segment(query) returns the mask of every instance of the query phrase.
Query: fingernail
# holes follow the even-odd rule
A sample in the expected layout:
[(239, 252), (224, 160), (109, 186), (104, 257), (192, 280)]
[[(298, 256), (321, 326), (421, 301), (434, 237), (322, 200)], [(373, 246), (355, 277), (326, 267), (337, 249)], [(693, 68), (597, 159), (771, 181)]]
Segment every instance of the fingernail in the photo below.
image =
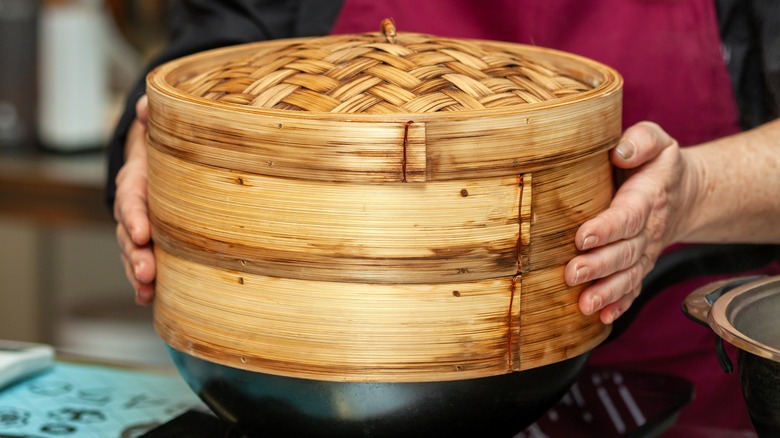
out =
[(597, 244), (597, 238), (594, 236), (588, 236), (582, 241), (581, 248), (582, 250), (586, 250), (589, 249)]
[(629, 142), (620, 142), (616, 148), (615, 151), (620, 157), (622, 160), (626, 161), (632, 158), (635, 152), (635, 148), (633, 144)]
[(575, 272), (574, 284), (580, 284), (580, 282), (584, 282), (587, 279), (589, 271), (587, 267), (579, 267)]
[(133, 267), (134, 274), (136, 278), (136, 280), (140, 281), (139, 276), (139, 274), (144, 266), (143, 262), (136, 263)]
[(596, 312), (600, 310), (602, 306), (602, 299), (597, 295), (591, 295), (590, 300), (591, 308), (589, 314), (595, 313)]

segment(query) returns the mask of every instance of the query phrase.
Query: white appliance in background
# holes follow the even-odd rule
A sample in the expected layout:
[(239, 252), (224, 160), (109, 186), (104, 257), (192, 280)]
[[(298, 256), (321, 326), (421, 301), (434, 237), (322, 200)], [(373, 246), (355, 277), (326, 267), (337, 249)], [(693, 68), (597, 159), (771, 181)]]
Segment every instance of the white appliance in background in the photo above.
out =
[(107, 17), (101, 0), (72, 0), (45, 4), (40, 19), (38, 132), (40, 141), (46, 149), (65, 152), (99, 148), (105, 144), (110, 129), (106, 114), (109, 102), (109, 69), (107, 53)]

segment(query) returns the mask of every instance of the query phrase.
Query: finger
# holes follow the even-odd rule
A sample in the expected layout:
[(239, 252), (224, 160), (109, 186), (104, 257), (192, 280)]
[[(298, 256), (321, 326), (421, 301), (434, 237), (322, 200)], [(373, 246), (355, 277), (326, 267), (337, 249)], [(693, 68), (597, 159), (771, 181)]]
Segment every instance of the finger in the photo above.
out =
[(141, 245), (147, 244), (150, 237), (150, 231), (148, 215), (146, 185), (146, 174), (138, 170), (136, 165), (129, 163), (123, 166), (116, 179), (117, 190), (114, 206), (114, 214), (115, 220), (126, 228), (136, 244)]
[(134, 291), (136, 291), (136, 295), (141, 283), (136, 279), (132, 264), (129, 260), (124, 253), (120, 253), (120, 258), (122, 262), (124, 269), (126, 277), (130, 283)]
[(580, 255), (571, 260), (567, 265), (564, 272), (564, 276), (568, 285), (572, 286), (585, 283), (594, 279), (605, 277), (633, 266), (639, 261), (647, 246), (647, 239), (643, 232), (631, 239), (618, 241), (612, 244), (595, 249), (585, 254)]
[(132, 270), (132, 264), (123, 256), (121, 256), (127, 278), (129, 279), (135, 294), (135, 302), (140, 305), (149, 305), (153, 300), (155, 292), (155, 287), (154, 283), (141, 283), (136, 280)]
[(607, 305), (600, 311), (599, 316), (601, 321), (605, 324), (611, 324), (619, 317), (623, 315), (630, 307), (641, 292), (641, 285), (628, 293), (615, 302)]
[(627, 187), (621, 191), (618, 191), (609, 208), (600, 213), (595, 217), (582, 224), (575, 234), (575, 244), (578, 249), (583, 251), (606, 245), (620, 240), (633, 238), (643, 231), (654, 204), (647, 199), (647, 193)]
[(129, 259), (132, 265), (135, 278), (140, 284), (149, 284), (153, 283), (156, 276), (156, 271), (154, 255), (151, 246), (137, 247), (131, 251)]
[[(150, 263), (148, 254), (145, 248), (130, 252), (133, 256), (129, 257), (123, 253), (121, 256), (122, 262), (125, 269), (125, 273), (135, 292), (135, 302), (140, 305), (148, 305), (153, 301), (155, 293), (155, 283), (154, 279), (156, 274), (153, 261), (153, 255)], [(142, 260), (147, 259), (147, 261)]]
[(145, 194), (132, 193), (119, 196), (118, 194), (115, 204), (115, 217), (117, 221), (125, 229), (129, 239), (137, 246), (147, 245), (151, 239), (151, 230), (146, 202), (146, 198)]
[(584, 290), (580, 295), (579, 303), (581, 312), (586, 315), (592, 314), (620, 300), (626, 295), (631, 293), (638, 288), (641, 288), (642, 280), (646, 274), (646, 268), (649, 260), (643, 256), (638, 263), (624, 270), (599, 280), (594, 283)]
[(149, 284), (153, 282), (156, 276), (155, 259), (151, 244), (140, 246), (134, 244), (128, 235), (126, 229), (120, 225), (117, 226), (117, 240), (120, 246), (123, 262), (127, 264), (128, 279), (133, 282), (136, 287), (142, 284)]
[(142, 125), (146, 126), (148, 121), (148, 99), (147, 95), (142, 95), (136, 103), (136, 118)]
[(148, 132), (146, 124), (141, 120), (136, 119), (132, 124), (128, 132), (125, 148), (126, 163), (134, 162), (133, 175), (146, 175), (147, 148), (148, 146), (147, 139)]
[(135, 300), (137, 304), (142, 305), (147, 305), (151, 304), (154, 300), (155, 292), (155, 288), (154, 284), (142, 284), (136, 291), (136, 296)]
[(127, 231), (124, 226), (120, 221), (116, 227), (116, 234), (117, 242), (120, 248), (120, 254), (124, 257), (129, 257), (130, 250), (135, 246), (127, 233)]
[(675, 140), (670, 136), (658, 125), (652, 122), (645, 121), (637, 123), (626, 130), (618, 144), (611, 152), (611, 157), (613, 164), (622, 169), (630, 169), (635, 168), (658, 157), (665, 149), (675, 144)]

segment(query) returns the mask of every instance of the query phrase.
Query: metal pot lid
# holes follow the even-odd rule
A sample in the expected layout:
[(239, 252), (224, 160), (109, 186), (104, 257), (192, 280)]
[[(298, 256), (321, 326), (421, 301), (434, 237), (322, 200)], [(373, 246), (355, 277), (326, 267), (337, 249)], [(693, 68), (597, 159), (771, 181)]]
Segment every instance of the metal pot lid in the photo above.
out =
[(753, 281), (735, 288), (724, 294), (713, 303), (707, 319), (710, 326), (714, 332), (728, 342), (743, 350), (780, 363), (780, 304), (780, 276), (776, 276)]

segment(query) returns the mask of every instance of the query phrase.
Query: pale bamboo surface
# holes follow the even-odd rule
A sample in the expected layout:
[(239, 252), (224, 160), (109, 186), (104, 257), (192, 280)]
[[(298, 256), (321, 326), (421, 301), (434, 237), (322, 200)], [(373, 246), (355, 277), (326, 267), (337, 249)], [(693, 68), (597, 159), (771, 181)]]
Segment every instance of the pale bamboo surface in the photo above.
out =
[(523, 275), (522, 286), (519, 335), (517, 339), (520, 369), (526, 369), (558, 362), (588, 352), (600, 344), (609, 334), (611, 327), (600, 323), (598, 314), (584, 316), (580, 311), (578, 305), (579, 294), (586, 286), (568, 287), (563, 283), (563, 266), (553, 266), (546, 268), (533, 270)]
[(335, 283), (272, 277), (220, 269), (178, 258), (158, 247), (155, 254), (167, 268), (158, 275), (155, 320), (158, 332), (173, 347), (217, 363), (253, 371), (321, 380), (381, 382), (457, 380), (482, 377), (535, 368), (580, 355), (596, 347), (608, 335), (610, 328), (600, 323), (597, 316), (583, 316), (577, 307), (577, 298), (582, 288), (561, 288), (562, 267), (555, 267), (524, 274), (521, 283), (506, 277), (464, 283), (403, 284)]
[(582, 160), (573, 165), (556, 166), (533, 173), (533, 217), (529, 253), (529, 270), (565, 265), (570, 260), (578, 254), (573, 242), (575, 234), (580, 225), (608, 207), (611, 201), (613, 188), (612, 171), (607, 152)]
[[(279, 277), (268, 276), (275, 271), (254, 268), (240, 257), (253, 255), (252, 264), (261, 267), (274, 260), (264, 261), (263, 230), (251, 230), (251, 214), (244, 223), (241, 214), (225, 213), (221, 224), (249, 233), (246, 239), (260, 241), (258, 254), (241, 254), (229, 263), (221, 263), (213, 254), (223, 257), (243, 241), (240, 233), (232, 243), (199, 234), (217, 228), (208, 211), (217, 200), (192, 206), (172, 198), (166, 200), (192, 217), (174, 219), (181, 226), (203, 224), (203, 229), (183, 230), (180, 239), (162, 235), (169, 230), (155, 219), (157, 250), (179, 254), (158, 257), (158, 265), (167, 267), (158, 276), (157, 326), (168, 343), (219, 363), (283, 375), (330, 380), (374, 381), (383, 379), (421, 381), (456, 379), (527, 369), (552, 363), (589, 351), (605, 338), (609, 330), (594, 317), (582, 316), (576, 302), (582, 288), (568, 288), (563, 281), (563, 265), (576, 251), (571, 241), (580, 217), (591, 217), (610, 201), (599, 193), (612, 190), (608, 165), (604, 177), (588, 171), (607, 165), (606, 155), (585, 160), (582, 167), (565, 166), (518, 179), (479, 180), (486, 195), (504, 182), (511, 191), (501, 203), (512, 210), (511, 217), (518, 217), (516, 206), (520, 206), (521, 222), (504, 227), (515, 238), (509, 244), (530, 262), (524, 269), (518, 263), (518, 252), (510, 252), (510, 272), (482, 273), (483, 280), (467, 285), (440, 282), (444, 279), (465, 281), (472, 273), (459, 271), (457, 263), (429, 284), (405, 282), (422, 274), (416, 266), (446, 264), (447, 258), (426, 250), (428, 244), (439, 243), (445, 253), (451, 239), (435, 240), (418, 247), (429, 256), (411, 259), (394, 269), (381, 270), (382, 256), (376, 257), (378, 275), (359, 283), (365, 272), (340, 262), (348, 250), (363, 252), (366, 246), (356, 235), (371, 232), (358, 225), (351, 245), (345, 245), (340, 254), (323, 252), (318, 259), (325, 276), (315, 275), (317, 269), (294, 270), (303, 263), (295, 263)], [(436, 296), (448, 298), (457, 290), (460, 297), (474, 288), (491, 292), (491, 298), (480, 294), (479, 299), (491, 304), (492, 326), (475, 325), (472, 307), (453, 324), (458, 308), (452, 300), (433, 301), (438, 310), (426, 307), (427, 299), (420, 300), (419, 290), (436, 290)], [(449, 196), (465, 184), (476, 197), (473, 181), (457, 181), (461, 184), (427, 183), (426, 187), (400, 184), (379, 186), (332, 183), (350, 191), (359, 212), (361, 203), (397, 201), (403, 223), (405, 196), (358, 196), (365, 187), (389, 191), (414, 187), (418, 191), (440, 185)], [(271, 362), (267, 350), (283, 341), (268, 334), (278, 321), (253, 299), (256, 293), (266, 294), (299, 318), (296, 325), (287, 326), (287, 343), (300, 347), (275, 350)], [(402, 336), (397, 340), (407, 347), (379, 345), (374, 341), (395, 332), (394, 326), (409, 328), (411, 334), (438, 327), (435, 338), (445, 346), (461, 345), (465, 350), (442, 352), (421, 337), (419, 345)], [(211, 178), (236, 187), (231, 176), (202, 174), (192, 179), (179, 169), (182, 179), (174, 180), (200, 194), (207, 190), (200, 185)], [(300, 226), (301, 234), (290, 234), (287, 249), (289, 259), (310, 257), (306, 244), (296, 249), (296, 240), (320, 241)], [(307, 312), (331, 313), (333, 306), (344, 308), (325, 333), (322, 318), (313, 318)], [(217, 312), (211, 303), (193, 312), (191, 301), (204, 300), (206, 296), (228, 310)], [(237, 187), (259, 187), (271, 192), (275, 178), (262, 177), (263, 184), (252, 184), (249, 179)], [(332, 352), (333, 357), (312, 355), (309, 340)], [(429, 315), (412, 323), (400, 315), (413, 309)], [(261, 333), (265, 347), (245, 342), (250, 332)], [(307, 208), (344, 213), (340, 200), (332, 205)], [(399, 222), (381, 215), (379, 225), (398, 228)], [(316, 187), (324, 183), (292, 180), (280, 183)], [(471, 330), (479, 330), (484, 344), (477, 350)], [(290, 284), (297, 284), (306, 297), (290, 295)], [(547, 196), (549, 203), (535, 202), (531, 192)], [(260, 202), (249, 206), (249, 211), (277, 204)], [(290, 215), (271, 212), (268, 217), (278, 221)], [(344, 228), (349, 225), (333, 217), (331, 225)], [(150, 201), (154, 207), (161, 201), (153, 190)], [(185, 268), (189, 271), (171, 279), (171, 272)], [(451, 220), (459, 216), (453, 208), (445, 215)], [(400, 302), (390, 298), (411, 290)], [(423, 222), (430, 218), (424, 213), (412, 217)], [(413, 365), (405, 360), (411, 355), (420, 361)], [(222, 330), (210, 340), (208, 330)], [(406, 224), (412, 232), (418, 230), (413, 221)], [(289, 201), (290, 193), (283, 193), (279, 199)], [(187, 249), (186, 238), (197, 241)], [(365, 293), (365, 301), (351, 295)], [(302, 300), (295, 307), (286, 300)], [(173, 304), (166, 303), (174, 295), (179, 296)], [(365, 311), (372, 317), (360, 322)], [(155, 207), (156, 215), (168, 210)], [(544, 244), (554, 237), (557, 245)], [(371, 306), (372, 310), (361, 310), (359, 306)], [(414, 246), (414, 237), (405, 244)], [(324, 198), (348, 199), (332, 195)], [(544, 267), (535, 261), (548, 261)], [(580, 197), (570, 196), (573, 189)], [(483, 204), (472, 213), (486, 208)]]
[(272, 177), (211, 167), (180, 159), (151, 147), (149, 199), (157, 244), (174, 253), (217, 266), (265, 275), (335, 281), (422, 283), (482, 279), (515, 274), (517, 260), (519, 189), (517, 177), (432, 182), (425, 184), (351, 184)]
[(149, 201), (158, 266), (155, 324), (162, 338), (173, 347), (206, 360), (253, 371), (321, 380), (377, 382), (432, 381), (476, 378), (545, 366), (589, 351), (605, 338), (610, 328), (580, 313), (576, 302), (583, 287), (568, 288), (563, 280), (563, 265), (577, 253), (572, 240), (578, 226), (608, 206), (612, 193), (612, 176), (607, 151), (619, 139), (622, 79), (610, 68), (581, 57), (537, 47), (399, 33), (394, 44), (374, 33), (265, 42), (205, 52), (163, 65), (149, 75)]
[[(507, 321), (510, 302), (512, 314), (518, 314), (521, 303), (519, 289), (512, 298), (511, 278), (504, 277), (472, 282), (425, 284), (336, 283), (265, 276), (221, 269), (175, 257), (158, 246), (154, 252), (164, 269), (158, 271), (155, 319), (158, 332), (173, 347), (218, 363), (255, 371), (321, 380), (393, 382), (466, 379), (509, 372)], [(516, 320), (511, 330), (516, 331), (520, 321)]]

